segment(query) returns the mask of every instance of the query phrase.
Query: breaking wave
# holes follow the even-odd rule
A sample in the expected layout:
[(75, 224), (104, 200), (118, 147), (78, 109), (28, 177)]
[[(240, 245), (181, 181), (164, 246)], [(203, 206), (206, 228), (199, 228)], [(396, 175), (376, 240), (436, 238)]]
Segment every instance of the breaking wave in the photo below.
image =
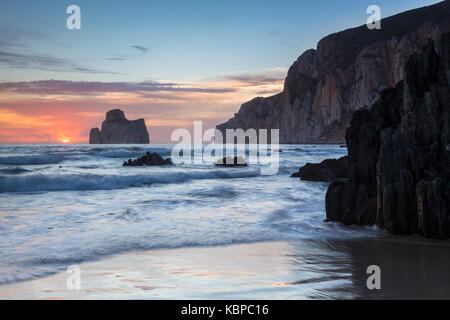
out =
[(37, 174), (25, 176), (16, 176), (0, 177), (0, 192), (23, 192), (46, 191), (107, 190), (122, 189), (134, 187), (142, 187), (154, 184), (159, 184), (182, 183), (193, 180), (200, 179), (227, 179), (255, 177), (259, 175), (259, 170), (239, 171), (214, 170), (214, 171), (169, 172), (125, 176), (121, 175), (107, 175), (105, 176), (93, 174), (69, 174), (63, 175)]
[(27, 155), (25, 156), (16, 156), (0, 157), (0, 164), (5, 165), (35, 165), (52, 164), (56, 164), (66, 160), (66, 157), (61, 155)]

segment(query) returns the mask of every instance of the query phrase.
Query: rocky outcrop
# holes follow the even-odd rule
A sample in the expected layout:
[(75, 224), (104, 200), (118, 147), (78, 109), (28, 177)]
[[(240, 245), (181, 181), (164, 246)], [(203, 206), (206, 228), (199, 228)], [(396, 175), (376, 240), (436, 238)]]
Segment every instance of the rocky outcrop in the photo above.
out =
[(404, 78), (403, 70), (406, 61), (411, 54), (420, 50), (429, 37), (437, 42), (441, 35), (450, 30), (450, 1), (445, 1), (438, 4), (402, 13), (382, 20), (382, 30), (369, 30), (366, 25), (327, 36), (318, 43), (317, 49), (311, 49), (302, 54), (289, 70), (282, 94), (267, 98), (258, 98), (243, 105), (238, 113), (232, 119), (216, 128), (223, 132), (227, 129), (280, 129), (280, 143), (340, 143), (344, 141), (345, 132), (349, 125), (353, 112), (362, 108), (371, 106), (379, 97), (379, 91), (391, 87)]
[(300, 178), (302, 180), (306, 181), (327, 182), (331, 182), (339, 178), (347, 178), (348, 161), (348, 157), (343, 157), (339, 159), (329, 159), (324, 161), (319, 164), (313, 164), (309, 163), (299, 169), (299, 172), (293, 174), (292, 177)]
[(150, 143), (148, 131), (144, 119), (140, 119), (132, 121), (127, 120), (123, 111), (117, 109), (107, 112), (105, 121), (103, 121), (101, 131), (97, 128), (93, 128), (90, 133), (90, 137), (89, 144), (148, 144)]
[(155, 153), (147, 152), (144, 156), (135, 160), (129, 159), (130, 160), (124, 162), (123, 165), (125, 167), (132, 166), (130, 167), (149, 166), (158, 166), (171, 165), (173, 164), (171, 158), (164, 159), (164, 158), (157, 153)]
[(257, 130), (270, 128), (275, 114), (274, 114), (281, 100), (281, 93), (274, 96), (266, 98), (258, 97), (242, 105), (238, 113), (226, 123), (217, 126), (217, 129), (223, 133), (223, 137), (226, 137), (226, 129), (245, 129), (252, 128)]
[(219, 159), (215, 164), (216, 166), (225, 167), (246, 167), (248, 166), (243, 157), (226, 157), (222, 159)]
[(328, 220), (340, 221), (346, 224), (376, 224), (395, 234), (411, 234), (418, 233), (430, 238), (448, 238), (450, 234), (450, 32), (442, 37), (436, 50), (431, 38), (421, 54), (413, 54), (405, 65), (405, 79), (392, 88), (382, 92), (378, 101), (369, 109), (357, 111), (346, 134), (349, 156), (349, 168), (348, 181), (337, 181), (330, 185), (327, 195), (326, 204)]

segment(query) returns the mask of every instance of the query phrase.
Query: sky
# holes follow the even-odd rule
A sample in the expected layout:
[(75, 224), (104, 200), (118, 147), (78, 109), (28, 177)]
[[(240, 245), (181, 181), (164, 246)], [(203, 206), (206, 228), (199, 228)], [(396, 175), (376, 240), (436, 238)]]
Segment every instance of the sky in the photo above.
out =
[[(328, 34), (365, 24), (368, 17), (367, 6), (375, 4), (380, 7), (383, 17), (439, 2), (431, 0), (332, 0), (224, 1), (82, 0), (9, 0), (0, 0), (0, 143), (88, 143), (90, 128), (100, 126), (108, 110), (121, 108), (129, 119), (145, 118), (152, 143), (170, 143), (172, 131), (178, 128), (191, 128), (194, 121), (203, 121), (204, 129), (211, 128), (229, 119), (238, 111), (241, 104), (258, 96), (270, 96), (282, 91), (284, 79), (290, 66), (305, 50), (316, 47), (318, 41)], [(69, 5), (79, 5), (81, 12), (81, 30), (69, 30), (65, 22), (70, 15), (65, 12)]]

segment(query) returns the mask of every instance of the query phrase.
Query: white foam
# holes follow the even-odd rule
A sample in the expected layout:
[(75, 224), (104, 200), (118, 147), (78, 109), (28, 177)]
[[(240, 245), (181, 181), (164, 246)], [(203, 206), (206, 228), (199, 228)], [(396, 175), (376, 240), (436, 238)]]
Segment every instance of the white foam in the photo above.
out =
[(35, 165), (50, 164), (54, 164), (59, 163), (67, 159), (66, 157), (61, 155), (28, 155), (24, 156), (16, 156), (0, 157), (0, 164), (11, 165)]
[(105, 190), (122, 189), (132, 187), (142, 187), (157, 183), (162, 184), (181, 183), (197, 179), (225, 179), (255, 177), (259, 175), (259, 170), (248, 170), (244, 171), (238, 170), (211, 170), (207, 171), (169, 172), (163, 172), (135, 175), (113, 175), (79, 174), (51, 175), (53, 174), (38, 174), (23, 176), (16, 176), (0, 177), (0, 192), (23, 192), (44, 191)]

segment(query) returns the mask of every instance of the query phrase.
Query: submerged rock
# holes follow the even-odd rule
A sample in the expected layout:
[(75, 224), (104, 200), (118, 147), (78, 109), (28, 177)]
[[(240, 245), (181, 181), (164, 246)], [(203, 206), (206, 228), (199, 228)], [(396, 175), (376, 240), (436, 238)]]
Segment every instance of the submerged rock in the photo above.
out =
[(147, 152), (144, 156), (135, 160), (129, 159), (130, 160), (124, 162), (122, 166), (158, 166), (171, 165), (173, 164), (171, 158), (163, 159), (159, 154), (155, 153)]
[(225, 158), (218, 160), (215, 165), (217, 166), (228, 167), (246, 167), (248, 166), (243, 157), (225, 157)]
[(97, 128), (93, 128), (90, 133), (90, 144), (150, 144), (149, 134), (144, 119), (140, 119), (132, 121), (126, 119), (124, 112), (121, 110), (117, 109), (107, 112), (105, 121), (103, 122), (101, 131)]
[(347, 178), (348, 159), (347, 157), (343, 157), (339, 159), (332, 159), (326, 160), (319, 164), (315, 164), (307, 163), (304, 167), (300, 168), (298, 172), (294, 173), (291, 177), (300, 178), (305, 181), (330, 182), (336, 179), (341, 178)]
[(327, 195), (327, 220), (338, 221), (348, 225), (353, 224), (365, 225), (376, 224), (394, 234), (421, 234), (426, 237), (443, 239), (450, 237), (450, 33), (443, 35), (437, 52), (431, 39), (421, 54), (413, 54), (408, 61), (404, 70), (405, 80), (398, 83), (396, 87), (383, 91), (380, 98), (371, 108), (356, 112), (346, 134), (349, 156), (349, 174), (347, 183), (337, 182), (330, 185)]

